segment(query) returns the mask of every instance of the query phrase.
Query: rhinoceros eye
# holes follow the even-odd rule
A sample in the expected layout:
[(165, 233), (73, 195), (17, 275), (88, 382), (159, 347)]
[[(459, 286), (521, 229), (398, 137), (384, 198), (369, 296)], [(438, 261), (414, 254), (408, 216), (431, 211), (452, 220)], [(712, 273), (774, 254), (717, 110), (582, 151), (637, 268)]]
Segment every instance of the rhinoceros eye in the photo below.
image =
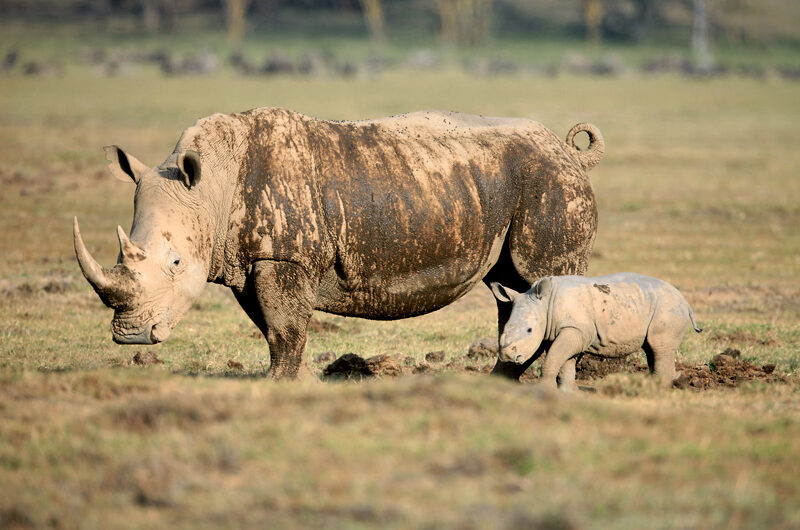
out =
[(181, 263), (181, 259), (180, 255), (173, 251), (174, 252), (170, 252), (168, 259), (168, 264), (171, 271), (175, 272)]
[(528, 333), (532, 333), (532, 328), (528, 328), (527, 331)]

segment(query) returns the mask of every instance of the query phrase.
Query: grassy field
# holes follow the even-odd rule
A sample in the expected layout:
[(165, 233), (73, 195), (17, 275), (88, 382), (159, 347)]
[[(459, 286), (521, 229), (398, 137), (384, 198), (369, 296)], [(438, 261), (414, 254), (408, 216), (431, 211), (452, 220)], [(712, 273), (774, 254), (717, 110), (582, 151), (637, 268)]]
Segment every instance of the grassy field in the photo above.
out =
[[(800, 526), (800, 481), (796, 473), (800, 450), (800, 196), (795, 139), (800, 109), (797, 84), (730, 77), (702, 82), (676, 78), (470, 77), (460, 72), (412, 73), (401, 70), (369, 79), (204, 77), (164, 78), (149, 72), (130, 78), (101, 78), (69, 70), (64, 78), (0, 77), (0, 443), (0, 524), (66, 527), (220, 526), (333, 527), (583, 528), (792, 527)], [(124, 348), (110, 342), (110, 314), (81, 277), (72, 252), (71, 218), (78, 214), (89, 249), (105, 264), (116, 259), (115, 225), (131, 226), (133, 187), (105, 175), (101, 146), (114, 142), (154, 166), (170, 152), (182, 129), (207, 114), (279, 105), (319, 117), (356, 119), (429, 108), (538, 119), (562, 137), (576, 121), (593, 121), (604, 132), (608, 155), (591, 174), (600, 209), (600, 225), (590, 274), (632, 270), (664, 278), (682, 289), (706, 332), (686, 336), (680, 361), (699, 366), (730, 346), (755, 365), (775, 364), (786, 384), (754, 383), (702, 392), (687, 390), (660, 391), (640, 375), (616, 375), (589, 383), (599, 391), (564, 397), (479, 375), (493, 360), (465, 358), (470, 343), (495, 334), (494, 302), (484, 286), (435, 314), (397, 322), (373, 322), (319, 314), (307, 351), (310, 369), (319, 374), (323, 365), (312, 361), (319, 352), (405, 355), (418, 366), (430, 351), (445, 350), (445, 360), (419, 375), (408, 365), (402, 377), (344, 384), (274, 384), (260, 379), (267, 367), (266, 344), (226, 290), (212, 285), (164, 345)], [(143, 367), (133, 364), (134, 353), (154, 352), (163, 363)]]

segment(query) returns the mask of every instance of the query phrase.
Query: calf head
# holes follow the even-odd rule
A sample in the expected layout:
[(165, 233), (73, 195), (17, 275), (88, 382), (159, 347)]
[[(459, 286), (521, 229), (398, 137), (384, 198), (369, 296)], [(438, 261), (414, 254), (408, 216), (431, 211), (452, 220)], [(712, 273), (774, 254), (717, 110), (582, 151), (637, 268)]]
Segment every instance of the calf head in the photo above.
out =
[(132, 344), (151, 344), (163, 341), (200, 294), (207, 280), (211, 248), (203, 248), (200, 217), (204, 209), (191, 194), (201, 180), (201, 158), (197, 152), (176, 150), (161, 166), (151, 169), (116, 146), (105, 147), (111, 171), (115, 176), (132, 180), (136, 185), (134, 218), (130, 237), (118, 226), (117, 233), (120, 249), (117, 264), (112, 267), (103, 267), (91, 256), (82, 239), (76, 217), (74, 221), (74, 243), (77, 260), (84, 275), (105, 304), (115, 310), (111, 326), (114, 342)]
[(509, 320), (506, 324), (500, 337), (500, 361), (522, 364), (529, 360), (537, 350), (544, 338), (547, 326), (547, 300), (550, 294), (551, 284), (547, 277), (538, 282), (526, 293), (517, 292), (496, 282), (491, 283), (491, 289), (494, 295), (500, 302), (513, 304)]

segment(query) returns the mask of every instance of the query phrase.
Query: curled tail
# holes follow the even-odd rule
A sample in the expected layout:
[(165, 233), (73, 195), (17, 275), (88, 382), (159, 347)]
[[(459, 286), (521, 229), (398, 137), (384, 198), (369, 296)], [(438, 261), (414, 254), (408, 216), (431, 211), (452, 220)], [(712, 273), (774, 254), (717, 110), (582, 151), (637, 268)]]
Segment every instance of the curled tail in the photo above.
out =
[[(577, 158), (583, 169), (588, 170), (592, 169), (602, 158), (604, 154), (605, 148), (604, 140), (602, 135), (597, 127), (588, 123), (579, 123), (572, 127), (567, 134), (566, 139), (566, 144), (574, 150), (573, 155)], [(574, 140), (575, 135), (581, 132), (586, 132), (589, 137), (589, 144), (586, 150), (582, 151), (575, 145)]]
[(697, 327), (695, 320), (693, 311), (691, 307), (688, 308), (688, 313), (693, 327), (696, 332), (698, 333), (702, 332), (702, 329)]

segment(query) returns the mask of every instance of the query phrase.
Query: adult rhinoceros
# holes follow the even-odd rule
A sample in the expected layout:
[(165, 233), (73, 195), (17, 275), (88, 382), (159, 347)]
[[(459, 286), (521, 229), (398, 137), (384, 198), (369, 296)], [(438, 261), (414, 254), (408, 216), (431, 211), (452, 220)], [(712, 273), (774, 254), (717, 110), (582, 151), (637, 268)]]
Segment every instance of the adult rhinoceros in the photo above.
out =
[[(214, 114), (184, 131), (172, 154), (159, 166), (151, 169), (116, 146), (105, 147), (112, 172), (136, 182), (134, 218), (130, 238), (118, 227), (120, 253), (117, 265), (104, 269), (89, 254), (74, 223), (74, 246), (82, 272), (106, 305), (115, 310), (111, 331), (117, 343), (148, 344), (164, 341), (201, 292), (206, 281), (229, 285), (241, 306), (265, 336), (270, 348), (272, 378), (295, 378), (302, 364), (308, 323), (314, 310), (373, 319), (398, 319), (430, 312), (453, 302), (479, 282), (498, 282), (522, 292), (541, 276), (585, 273), (596, 230), (597, 212), (593, 191), (586, 172), (602, 158), (604, 146), (599, 130), (585, 123), (572, 127), (564, 143), (542, 125), (531, 120), (488, 118), (445, 112), (419, 112), (375, 120), (344, 122), (322, 121), (280, 108), (262, 108), (231, 115)], [(590, 136), (589, 149), (580, 152), (572, 138), (581, 131)], [(509, 317), (510, 304), (498, 304), (500, 333)], [(515, 367), (497, 365), (496, 372), (513, 372)]]

